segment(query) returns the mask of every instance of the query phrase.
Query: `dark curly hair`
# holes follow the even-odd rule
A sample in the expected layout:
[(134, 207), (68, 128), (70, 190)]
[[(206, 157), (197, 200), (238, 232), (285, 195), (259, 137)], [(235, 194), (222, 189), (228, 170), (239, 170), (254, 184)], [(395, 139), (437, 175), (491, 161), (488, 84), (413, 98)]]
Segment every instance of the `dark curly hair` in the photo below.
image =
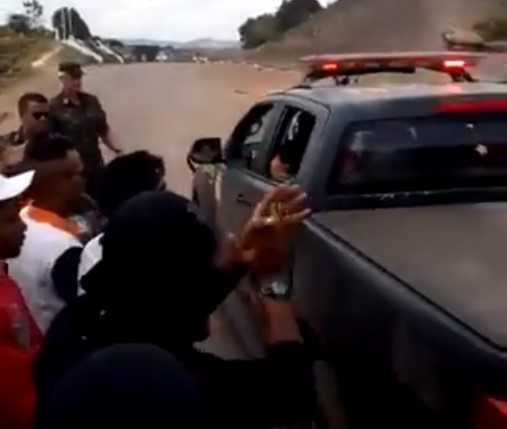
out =
[(45, 104), (49, 103), (48, 99), (43, 95), (39, 93), (37, 93), (30, 92), (24, 94), (19, 98), (18, 103), (18, 112), (21, 117), (24, 113), (25, 113), (29, 103), (32, 102), (38, 103)]
[(125, 202), (135, 196), (146, 191), (151, 191), (160, 189), (165, 175), (165, 165), (163, 159), (146, 151), (137, 151), (132, 153), (116, 158), (105, 167), (97, 197), (97, 201), (99, 208), (104, 216), (109, 217)]
[(58, 160), (67, 158), (69, 152), (76, 150), (76, 148), (68, 138), (63, 135), (55, 133), (43, 133), (34, 137), (26, 144), (24, 152), (23, 162), (26, 164), (31, 164)]

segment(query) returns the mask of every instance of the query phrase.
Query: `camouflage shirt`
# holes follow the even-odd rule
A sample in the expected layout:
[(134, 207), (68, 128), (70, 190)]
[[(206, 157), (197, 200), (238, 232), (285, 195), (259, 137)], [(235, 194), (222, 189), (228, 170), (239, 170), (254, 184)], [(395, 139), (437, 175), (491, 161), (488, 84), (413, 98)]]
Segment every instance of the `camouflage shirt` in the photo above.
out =
[(20, 128), (16, 130), (2, 136), (0, 136), (0, 142), (7, 145), (12, 146), (18, 146), (23, 145), (26, 141), (23, 131), (22, 127), (20, 127)]
[(109, 132), (109, 127), (106, 115), (97, 97), (86, 93), (80, 93), (80, 102), (76, 104), (61, 94), (52, 99), (50, 103), (50, 110), (52, 123), (55, 132), (61, 133), (71, 140), (82, 157), (85, 168), (85, 175), (93, 175), (98, 173), (103, 168), (104, 163), (100, 149), (99, 142), (100, 137), (104, 137)]
[(26, 140), (21, 126), (19, 129), (4, 135), (0, 136), (0, 170), (5, 173), (6, 169), (21, 162), (23, 157)]

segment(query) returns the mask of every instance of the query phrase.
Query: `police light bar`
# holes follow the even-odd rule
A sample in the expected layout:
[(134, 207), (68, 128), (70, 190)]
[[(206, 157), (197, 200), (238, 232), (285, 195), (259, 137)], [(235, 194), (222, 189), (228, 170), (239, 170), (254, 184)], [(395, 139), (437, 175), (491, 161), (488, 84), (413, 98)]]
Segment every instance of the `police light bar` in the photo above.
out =
[(484, 58), (483, 54), (462, 52), (445, 52), (420, 52), (386, 53), (334, 55), (321, 55), (305, 57), (301, 60), (308, 66), (307, 77), (319, 79), (336, 76), (373, 73), (383, 71), (405, 71), (417, 69), (427, 69), (451, 74), (456, 73), (475, 66)]

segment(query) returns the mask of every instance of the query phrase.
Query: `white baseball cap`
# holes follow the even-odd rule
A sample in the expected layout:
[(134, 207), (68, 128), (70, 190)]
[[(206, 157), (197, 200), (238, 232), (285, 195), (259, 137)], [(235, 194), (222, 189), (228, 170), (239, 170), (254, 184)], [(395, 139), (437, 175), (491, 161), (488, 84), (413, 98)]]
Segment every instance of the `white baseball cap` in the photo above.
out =
[(0, 174), (0, 201), (4, 201), (12, 199), (20, 195), (25, 191), (26, 191), (31, 184), (33, 180), (34, 175), (35, 171), (30, 171), (11, 177), (6, 177)]

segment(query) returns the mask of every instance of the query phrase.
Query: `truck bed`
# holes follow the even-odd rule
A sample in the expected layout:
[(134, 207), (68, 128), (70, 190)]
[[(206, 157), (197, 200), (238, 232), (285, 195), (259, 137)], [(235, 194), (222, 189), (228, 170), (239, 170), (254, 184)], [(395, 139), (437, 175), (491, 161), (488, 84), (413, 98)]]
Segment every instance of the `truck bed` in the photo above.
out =
[(507, 203), (478, 204), (328, 212), (315, 215), (315, 220), (361, 253), (443, 310), (451, 315), (500, 350), (507, 348)]

